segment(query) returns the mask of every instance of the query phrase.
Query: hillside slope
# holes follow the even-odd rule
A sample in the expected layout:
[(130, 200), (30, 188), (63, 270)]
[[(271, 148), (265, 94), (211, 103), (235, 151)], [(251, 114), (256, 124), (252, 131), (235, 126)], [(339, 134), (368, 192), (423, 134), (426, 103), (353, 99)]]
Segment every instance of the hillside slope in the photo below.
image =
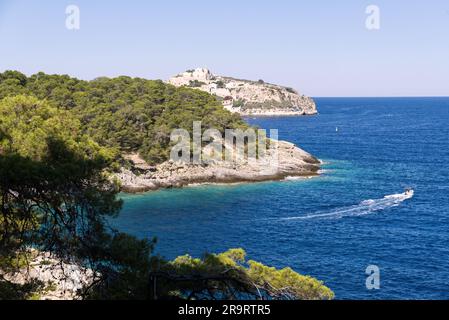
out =
[(317, 113), (316, 106), (312, 98), (301, 95), (294, 89), (277, 85), (266, 83), (262, 80), (256, 81), (244, 80), (214, 75), (207, 69), (200, 68), (193, 70), (189, 70), (170, 78), (168, 82), (173, 85), (178, 87), (185, 86), (201, 90), (217, 96), (222, 102), (224, 107), (229, 111), (243, 115), (312, 115)]

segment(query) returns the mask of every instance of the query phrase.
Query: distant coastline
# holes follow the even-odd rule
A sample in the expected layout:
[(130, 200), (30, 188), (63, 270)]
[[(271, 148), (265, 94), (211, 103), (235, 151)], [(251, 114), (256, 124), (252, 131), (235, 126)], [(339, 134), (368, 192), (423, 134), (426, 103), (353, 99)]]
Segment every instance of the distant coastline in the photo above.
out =
[(295, 116), (312, 115), (317, 114), (316, 105), (312, 98), (306, 96), (298, 93), (295, 89), (274, 84), (268, 83), (261, 79), (257, 81), (238, 79), (230, 77), (220, 76), (213, 74), (210, 70), (203, 68), (199, 68), (186, 71), (168, 79), (168, 83), (177, 87), (185, 86), (206, 92), (217, 97), (222, 103), (224, 108), (233, 113), (237, 113), (243, 116)]

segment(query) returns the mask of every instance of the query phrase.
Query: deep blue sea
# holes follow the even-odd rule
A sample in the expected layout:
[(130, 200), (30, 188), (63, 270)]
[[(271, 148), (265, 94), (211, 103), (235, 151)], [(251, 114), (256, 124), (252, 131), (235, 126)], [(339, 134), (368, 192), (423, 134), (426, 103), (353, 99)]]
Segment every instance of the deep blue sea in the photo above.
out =
[[(248, 118), (249, 123), (268, 129), (278, 129), (280, 139), (293, 142), (324, 161), (323, 173), (319, 178), (250, 184), (203, 186), (161, 191), (140, 195), (124, 195), (124, 210), (114, 222), (120, 229), (140, 237), (158, 237), (157, 252), (170, 259), (186, 253), (199, 257), (205, 252), (221, 252), (230, 248), (243, 247), (250, 258), (277, 267), (289, 266), (301, 273), (317, 277), (334, 291), (337, 299), (449, 299), (449, 98), (316, 98), (319, 116), (298, 117)], [(365, 285), (367, 265), (377, 265), (380, 269), (380, 290), (368, 290)], [(405, 187), (414, 187), (415, 195), (412, 199), (384, 198), (384, 196), (402, 193)]]

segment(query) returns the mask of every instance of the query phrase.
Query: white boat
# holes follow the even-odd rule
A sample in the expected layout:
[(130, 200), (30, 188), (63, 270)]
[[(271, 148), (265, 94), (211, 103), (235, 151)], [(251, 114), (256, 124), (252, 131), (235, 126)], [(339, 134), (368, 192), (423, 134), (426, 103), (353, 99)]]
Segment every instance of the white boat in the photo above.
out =
[(414, 194), (414, 190), (409, 188), (410, 189), (406, 189), (404, 193), (398, 194), (390, 195), (383, 197), (386, 199), (400, 199), (404, 200), (405, 199), (409, 199), (413, 198)]
[(412, 198), (414, 195), (414, 190), (412, 189), (406, 189), (405, 193), (404, 191), (404, 196), (409, 197), (407, 198)]

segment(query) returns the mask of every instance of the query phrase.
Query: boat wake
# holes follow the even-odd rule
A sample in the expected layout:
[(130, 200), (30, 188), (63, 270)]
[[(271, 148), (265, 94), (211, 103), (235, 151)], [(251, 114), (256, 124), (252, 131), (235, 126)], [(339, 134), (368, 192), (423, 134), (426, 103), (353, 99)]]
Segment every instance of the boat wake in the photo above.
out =
[(368, 215), (375, 212), (398, 206), (404, 201), (412, 198), (414, 194), (411, 192), (405, 192), (405, 193), (389, 195), (383, 198), (379, 199), (373, 199), (365, 200), (360, 203), (356, 205), (345, 207), (338, 208), (331, 211), (325, 212), (319, 212), (302, 216), (283, 218), (279, 219), (284, 221), (291, 220), (324, 219), (339, 219), (344, 217), (348, 217), (361, 216)]

